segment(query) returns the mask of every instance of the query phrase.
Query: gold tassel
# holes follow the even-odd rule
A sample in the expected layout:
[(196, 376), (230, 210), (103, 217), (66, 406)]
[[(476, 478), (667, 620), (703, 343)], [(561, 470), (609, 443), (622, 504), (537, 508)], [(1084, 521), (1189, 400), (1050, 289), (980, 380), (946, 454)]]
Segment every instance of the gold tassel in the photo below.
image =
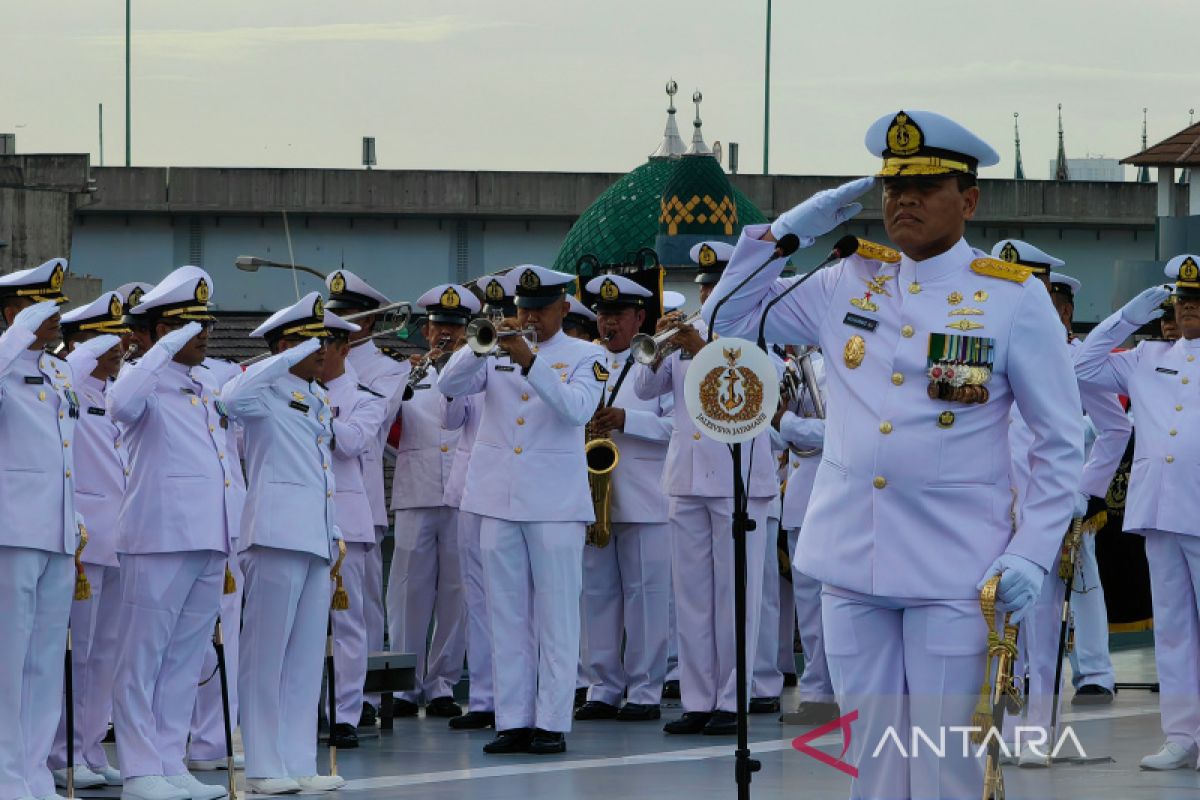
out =
[(348, 594), (344, 587), (341, 569), (346, 553), (346, 546), (344, 541), (338, 540), (339, 555), (331, 571), (331, 579), (335, 581), (335, 588), (331, 602), (331, 610), (336, 611), (344, 611), (349, 609), (349, 601)]
[(88, 536), (84, 524), (79, 524), (79, 543), (74, 555), (76, 574), (74, 600), (79, 601), (91, 600), (92, 595), (91, 588), (81, 559), (81, 555), (88, 542)]
[(223, 593), (226, 595), (234, 594), (238, 588), (233, 574), (230, 569), (228, 561), (225, 568), (224, 583), (224, 588)]

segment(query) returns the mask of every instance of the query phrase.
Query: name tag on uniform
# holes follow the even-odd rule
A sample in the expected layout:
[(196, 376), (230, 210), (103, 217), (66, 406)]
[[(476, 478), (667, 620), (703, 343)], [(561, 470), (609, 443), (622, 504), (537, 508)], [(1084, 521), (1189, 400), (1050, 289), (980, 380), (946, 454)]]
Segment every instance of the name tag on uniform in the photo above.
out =
[(1163, 367), (1158, 367), (1160, 368), (1156, 368), (1156, 372), (1171, 375), (1178, 375), (1178, 370), (1171, 369)]
[(692, 360), (693, 356), (692, 354), (686, 351), (681, 349), (679, 352), (681, 361), (688, 361)]
[(26, 384), (37, 385), (42, 385), (46, 382), (43, 376), (27, 376), (23, 379)]
[(501, 372), (511, 372), (515, 371), (516, 367), (512, 365), (500, 365), (495, 365), (495, 370)]
[(102, 416), (106, 416), (106, 409), (101, 407), (88, 407), (87, 412), (89, 415)]
[(431, 388), (431, 384), (427, 383), (422, 384), (418, 384), (412, 387), (415, 390), (422, 390)]
[(294, 401), (289, 402), (289, 407), (296, 410), (306, 413), (310, 410), (309, 406), (299, 401), (292, 400)]
[(331, 418), (339, 418), (340, 414), (340, 406), (330, 406)]
[(872, 332), (878, 327), (878, 320), (873, 319), (850, 312), (843, 318), (843, 323), (847, 325)]

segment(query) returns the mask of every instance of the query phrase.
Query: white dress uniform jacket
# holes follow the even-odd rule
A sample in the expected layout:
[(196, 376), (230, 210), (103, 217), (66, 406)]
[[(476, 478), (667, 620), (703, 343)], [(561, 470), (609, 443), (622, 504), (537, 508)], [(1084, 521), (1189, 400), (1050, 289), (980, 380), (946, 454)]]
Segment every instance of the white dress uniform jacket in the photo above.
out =
[(227, 449), (224, 414), (210, 386), (193, 378), (186, 366), (174, 361), (166, 350), (155, 345), (137, 362), (126, 365), (107, 393), (108, 408), (113, 420), (125, 429), (124, 441), (128, 444), (130, 476), (119, 520), (118, 553), (147, 554), (208, 550), (229, 554), (232, 540), (237, 536), (241, 495), (234, 482), (234, 452)]
[(353, 368), (361, 384), (369, 389), (382, 395), (389, 400), (384, 422), (374, 442), (363, 455), (364, 484), (371, 506), (374, 526), (384, 528), (388, 526), (388, 509), (384, 482), (383, 455), (390, 426), (398, 410), (402, 390), (412, 365), (397, 361), (380, 352), (373, 342), (368, 340), (351, 348), (347, 361), (347, 366)]
[(375, 545), (374, 521), (364, 479), (364, 462), (367, 453), (375, 442), (387, 408), (387, 399), (360, 386), (351, 367), (347, 366), (346, 372), (329, 383), (327, 387), (337, 445), (333, 453), (332, 467), (336, 485), (335, 496), (336, 520), (345, 541)]
[(444, 408), (443, 427), (452, 431), (461, 431), (455, 451), (450, 474), (446, 482), (443, 504), (454, 509), (460, 508), (466, 480), (466, 475), (471, 453), (480, 422), (480, 397), (475, 394), (450, 399)]
[(393, 477), (391, 504), (393, 510), (438, 507), (443, 506), (446, 482), (449, 477), (459, 436), (459, 431), (446, 429), (443, 425), (447, 400), (435, 387), (437, 383), (437, 369), (431, 366), (425, 377), (413, 387), (412, 397), (401, 402), (400, 413), (402, 422), (401, 433), (397, 446), (397, 462), (404, 466)]
[[(978, 596), (975, 586), (993, 560), (1006, 550), (1050, 570), (1067, 525), (1082, 463), (1080, 403), (1061, 326), (1040, 282), (998, 279), (972, 271), (972, 261), (986, 255), (961, 240), (948, 251), (918, 264), (907, 257), (890, 264), (855, 255), (821, 272), (774, 307), (765, 329), (769, 340), (807, 339), (821, 344), (830, 396), (824, 453), (799, 543), (800, 569), (827, 584), (866, 594), (914, 598), (968, 599)], [(929, 399), (926, 390), (929, 335), (965, 329), (972, 335), (995, 340), (988, 402), (971, 404)], [(1016, 533), (1011, 530), (1007, 416), (1015, 401), (1034, 433), (1031, 486)], [(754, 336), (764, 304), (789, 285), (768, 268), (722, 307), (717, 329), (725, 334)], [(759, 240), (766, 226), (747, 226), (725, 274), (725, 282), (745, 275), (768, 259), (775, 244)], [(704, 308), (708, 315), (721, 296), (715, 291)], [(898, 568), (919, 561), (922, 569)]]
[[(1096, 428), (1096, 437), (1083, 467), (1080, 490), (1092, 496), (1104, 498), (1127, 446), (1133, 428), (1130, 420), (1115, 393), (1096, 390), (1093, 386), (1086, 384), (1079, 387), (1084, 410)], [(1082, 352), (1083, 339), (1073, 338), (1070, 343), (1072, 357), (1077, 360)]]
[(592, 417), (604, 385), (603, 353), (598, 346), (560, 333), (537, 345), (536, 357), (526, 377), (508, 358), (481, 358), (465, 347), (454, 354), (438, 379), (438, 389), (449, 397), (488, 391), (483, 400), (480, 425), (468, 468), (461, 510), (515, 522), (594, 521), (580, 426)]
[(664, 523), (668, 522), (666, 498), (661, 491), (668, 444), (674, 429), (674, 395), (669, 393), (647, 399), (639, 398), (634, 387), (636, 363), (630, 363), (629, 371), (617, 392), (615, 402), (608, 401), (629, 359), (629, 349), (617, 353), (607, 352), (605, 366), (610, 373), (604, 392), (604, 404), (625, 410), (624, 430), (615, 430), (610, 434), (620, 453), (619, 463), (613, 473), (610, 520), (615, 523)]
[[(824, 420), (804, 417), (794, 413), (795, 404), (792, 409), (785, 412), (780, 421), (779, 433), (789, 447), (786, 491), (784, 492), (781, 525), (786, 531), (802, 527), (822, 454), (825, 427)], [(824, 358), (818, 353), (814, 353), (811, 360), (814, 372), (823, 400), (827, 400), (825, 389)], [(792, 447), (807, 454), (802, 456), (794, 452)]]

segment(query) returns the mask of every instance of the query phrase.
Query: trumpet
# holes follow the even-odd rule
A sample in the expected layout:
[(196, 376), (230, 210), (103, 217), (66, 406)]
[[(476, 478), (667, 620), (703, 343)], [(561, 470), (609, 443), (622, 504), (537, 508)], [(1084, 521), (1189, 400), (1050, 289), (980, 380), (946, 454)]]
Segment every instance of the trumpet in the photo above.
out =
[[(356, 312), (342, 316), (342, 320), (353, 322), (374, 315), (379, 315), (393, 327), (397, 326), (405, 327), (412, 316), (412, 304), (403, 300), (372, 309)], [(400, 317), (400, 322), (393, 321), (395, 317)]]
[[(806, 347), (798, 358), (787, 358), (784, 367), (784, 374), (780, 389), (781, 400), (786, 406), (796, 402), (799, 415), (806, 418), (826, 419), (826, 412), (812, 364), (812, 354), (816, 351), (816, 347)], [(820, 453), (821, 448), (803, 449), (791, 448), (794, 454), (803, 458), (811, 457)]]
[(483, 318), (476, 318), (469, 323), (466, 329), (466, 341), (469, 348), (478, 355), (489, 355), (495, 352), (499, 343), (499, 339), (514, 336), (532, 336), (536, 335), (536, 329), (531, 326), (527, 326), (519, 330), (498, 330), (496, 324), (489, 319)]
[(645, 365), (651, 365), (659, 363), (680, 347), (670, 342), (676, 335), (700, 317), (700, 311), (698, 310), (679, 320), (677, 324), (653, 335), (639, 333), (632, 338), (630, 345), (631, 356), (638, 363)]

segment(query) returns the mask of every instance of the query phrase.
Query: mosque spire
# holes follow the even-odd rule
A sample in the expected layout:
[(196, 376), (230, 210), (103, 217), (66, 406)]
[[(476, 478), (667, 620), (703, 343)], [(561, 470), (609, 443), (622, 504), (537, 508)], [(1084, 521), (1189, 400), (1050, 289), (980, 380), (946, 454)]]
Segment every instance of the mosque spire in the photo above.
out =
[(700, 114), (700, 104), (703, 99), (702, 93), (697, 89), (693, 95), (692, 99), (695, 106), (695, 118), (693, 124), (694, 130), (691, 144), (687, 151), (686, 155), (699, 155), (712, 156), (712, 152), (705, 142), (701, 131), (702, 125), (702, 120)]
[[(1147, 108), (1143, 107), (1143, 121), (1141, 139), (1141, 144), (1143, 153), (1148, 147), (1147, 122)], [(1150, 179), (1149, 166), (1143, 165), (1139, 167), (1137, 175), (1137, 182), (1142, 183), (1149, 183)]]
[(650, 155), (650, 159), (663, 159), (678, 158), (686, 152), (686, 146), (679, 133), (676, 122), (676, 110), (673, 99), (678, 90), (678, 84), (673, 79), (668, 81), (665, 89), (669, 99), (668, 116), (663, 139), (656, 150)]
[[(1189, 183), (1191, 170), (1190, 168), (1185, 167), (1180, 169), (1180, 172), (1178, 180), (1178, 185), (1184, 185)], [(1194, 108), (1189, 108), (1189, 129), (1194, 123)]]
[(1018, 123), (1019, 113), (1014, 111), (1013, 115), (1014, 119), (1015, 155), (1014, 180), (1025, 180), (1025, 175), (1022, 162), (1019, 129)]
[(1064, 135), (1061, 110), (1063, 105), (1059, 102), (1058, 107), (1058, 146), (1055, 167), (1055, 174), (1054, 179), (1060, 181), (1065, 181), (1070, 179), (1064, 142)]

